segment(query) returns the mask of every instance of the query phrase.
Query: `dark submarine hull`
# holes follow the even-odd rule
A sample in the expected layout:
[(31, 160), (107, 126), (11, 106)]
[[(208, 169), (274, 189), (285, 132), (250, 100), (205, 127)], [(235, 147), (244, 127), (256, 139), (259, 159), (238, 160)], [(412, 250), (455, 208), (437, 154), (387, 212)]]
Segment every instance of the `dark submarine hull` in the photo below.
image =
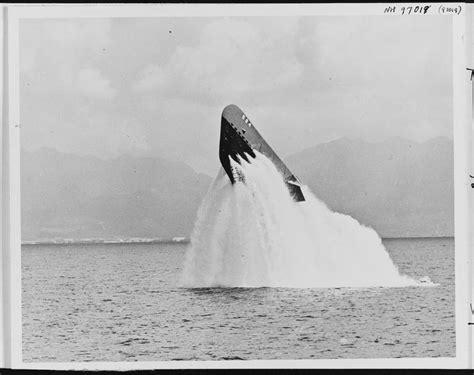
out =
[(290, 193), (296, 202), (305, 201), (299, 181), (271, 148), (240, 108), (235, 105), (227, 105), (223, 111), (221, 121), (221, 129), (219, 151), (219, 158), (224, 169), (232, 183), (236, 182), (232, 171), (229, 156), (236, 162), (240, 164), (239, 156), (249, 162), (247, 155), (253, 158), (256, 156), (254, 150), (264, 155), (271, 160), (284, 179)]

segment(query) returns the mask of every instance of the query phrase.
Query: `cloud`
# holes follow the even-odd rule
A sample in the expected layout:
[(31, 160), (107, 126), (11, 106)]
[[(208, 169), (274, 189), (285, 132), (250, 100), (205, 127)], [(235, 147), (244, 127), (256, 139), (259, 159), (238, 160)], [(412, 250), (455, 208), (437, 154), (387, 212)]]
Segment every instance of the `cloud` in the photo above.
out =
[(113, 156), (126, 152), (138, 155), (148, 154), (186, 162), (211, 174), (218, 166), (217, 151), (221, 110), (229, 103), (237, 104), (247, 113), (271, 145), (282, 157), (307, 147), (342, 136), (357, 137), (370, 141), (381, 140), (394, 135), (420, 141), (435, 136), (452, 134), (452, 107), (451, 20), (446, 17), (421, 18), (364, 16), (324, 17), (187, 17), (44, 20), (21, 20), (20, 36), (22, 143), (32, 149), (45, 145), (74, 153)]
[(20, 70), (24, 74), (40, 71), (56, 70), (60, 68), (73, 70), (86, 60), (93, 60), (105, 48), (111, 43), (110, 33), (112, 23), (110, 19), (29, 19), (20, 21)]
[(108, 157), (124, 152), (135, 152), (148, 149), (146, 142), (134, 129), (133, 116), (117, 116), (118, 110), (115, 101), (119, 92), (106, 67), (102, 62), (103, 55), (113, 42), (111, 35), (111, 27), (112, 23), (110, 19), (33, 19), (21, 21), (20, 34), (20, 106), (22, 126), (22, 146), (31, 149), (45, 146), (68, 152)]
[(96, 99), (114, 96), (112, 85), (103, 75), (100, 63), (100, 58), (103, 52), (110, 44), (111, 20), (81, 19), (68, 20), (64, 19), (34, 19), (34, 20), (21, 20), (20, 37), (20, 71), (23, 84), (28, 84), (28, 90), (34, 91), (39, 98), (51, 95), (65, 96), (86, 95)]
[[(378, 141), (394, 135), (421, 141), (437, 135), (451, 135), (451, 67), (449, 53), (450, 24), (448, 19), (426, 19), (415, 22), (405, 17), (384, 18), (371, 16), (346, 17), (259, 17), (214, 19), (202, 28), (194, 43), (178, 44), (166, 60), (148, 62), (133, 87), (143, 104), (142, 111), (152, 118), (166, 119), (166, 124), (187, 123), (189, 130), (183, 125), (177, 145), (199, 136), (191, 124), (204, 133), (211, 134), (214, 144), (217, 136), (212, 128), (207, 127), (209, 121), (218, 123), (220, 110), (229, 103), (237, 104), (245, 110), (272, 145), (283, 155), (342, 136), (359, 137), (371, 141)], [(174, 99), (181, 105), (172, 112), (169, 108)], [(202, 113), (208, 113), (213, 120), (205, 119)], [(188, 154), (187, 150), (181, 149), (182, 155)], [(209, 152), (209, 161), (214, 155)]]
[[(93, 102), (79, 101), (72, 103), (47, 103), (43, 102), (33, 105), (32, 109), (22, 111), (22, 141), (22, 147), (31, 150), (41, 147), (47, 147), (56, 149), (62, 152), (83, 155), (93, 155), (104, 158), (115, 157), (124, 154), (142, 155), (149, 152), (149, 143), (145, 133), (141, 132), (136, 119), (132, 117), (117, 116), (112, 106), (110, 110), (105, 110)], [(27, 104), (31, 103), (32, 99), (27, 99)], [(48, 111), (42, 111), (41, 108), (48, 108)]]
[(86, 68), (79, 71), (77, 79), (77, 85), (79, 92), (88, 97), (95, 99), (110, 99), (115, 96), (116, 92), (111, 86), (110, 82), (104, 78), (98, 70), (90, 68)]
[(149, 92), (156, 89), (160, 89), (164, 88), (165, 84), (168, 84), (165, 71), (162, 67), (155, 65), (148, 65), (142, 72), (142, 76), (138, 81), (134, 83), (133, 87), (135, 91), (140, 92)]
[(299, 80), (302, 74), (302, 65), (294, 55), (290, 42), (296, 29), (291, 30), (286, 34), (274, 33), (275, 27), (273, 22), (265, 29), (269, 22), (262, 21), (260, 27), (244, 19), (225, 18), (212, 21), (202, 29), (198, 43), (192, 46), (178, 46), (165, 64), (149, 64), (143, 71), (140, 78), (133, 86), (134, 90), (141, 93), (152, 92), (180, 97), (198, 97), (212, 103), (222, 97), (250, 93), (257, 95), (283, 88)]

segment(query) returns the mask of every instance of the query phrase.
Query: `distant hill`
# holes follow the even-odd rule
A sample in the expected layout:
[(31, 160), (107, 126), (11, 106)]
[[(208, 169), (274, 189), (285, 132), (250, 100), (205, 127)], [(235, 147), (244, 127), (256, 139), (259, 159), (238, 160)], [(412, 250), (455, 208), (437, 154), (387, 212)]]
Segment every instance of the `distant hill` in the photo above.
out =
[(424, 143), (418, 143), (398, 138), (391, 138), (381, 143), (368, 143), (363, 141), (344, 138), (310, 148), (286, 158), (288, 166), (304, 184), (308, 185), (316, 195), (334, 210), (354, 216), (361, 222), (374, 228), (384, 237), (415, 236), (452, 236), (454, 232), (453, 147), (452, 140), (440, 136)]
[[(51, 149), (42, 149), (34, 152), (22, 151), (21, 160), (22, 196), (22, 240), (32, 240), (58, 238), (127, 237), (168, 238), (190, 235), (198, 207), (212, 180), (209, 176), (197, 173), (186, 164), (154, 158), (139, 158), (124, 156), (111, 160), (65, 154)], [(352, 215), (361, 222), (374, 228), (383, 236), (453, 236), (454, 217), (453, 200), (453, 142), (446, 138), (437, 138), (424, 143), (417, 143), (397, 138), (375, 144), (343, 138), (338, 140), (310, 148), (289, 157), (285, 161), (294, 173), (334, 210)]]
[(85, 157), (62, 153), (49, 149), (42, 149), (35, 152), (22, 151), (21, 159), (22, 221), (22, 240), (31, 240), (57, 237), (61, 238), (120, 237), (172, 237), (186, 235), (192, 230), (197, 209), (212, 180), (209, 176), (197, 173), (184, 163), (173, 162), (154, 158), (138, 158), (123, 156), (113, 160), (104, 160), (89, 156)]

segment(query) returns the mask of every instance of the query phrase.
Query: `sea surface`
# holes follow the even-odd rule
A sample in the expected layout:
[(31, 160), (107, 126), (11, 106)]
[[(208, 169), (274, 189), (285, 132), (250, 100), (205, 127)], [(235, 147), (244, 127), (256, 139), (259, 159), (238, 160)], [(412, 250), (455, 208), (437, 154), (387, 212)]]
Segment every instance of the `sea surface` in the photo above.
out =
[(419, 357), (455, 357), (454, 280), (454, 241), (451, 237), (430, 239), (386, 239), (384, 244), (400, 271), (415, 278), (429, 277), (438, 287), (293, 289), (285, 288), (240, 288), (188, 289), (179, 287), (180, 275), (187, 244), (99, 244), (77, 245), (23, 245), (22, 250), (22, 302), (23, 358), (24, 362), (107, 361), (302, 359)]

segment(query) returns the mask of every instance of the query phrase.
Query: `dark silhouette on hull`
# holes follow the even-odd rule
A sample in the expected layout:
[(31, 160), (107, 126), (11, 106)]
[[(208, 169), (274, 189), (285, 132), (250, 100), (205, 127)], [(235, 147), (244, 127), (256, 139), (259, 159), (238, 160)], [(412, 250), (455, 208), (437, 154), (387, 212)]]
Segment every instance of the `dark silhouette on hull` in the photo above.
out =
[(291, 172), (266, 142), (247, 117), (236, 105), (228, 105), (223, 111), (221, 121), (221, 130), (219, 152), (219, 157), (222, 165), (232, 183), (236, 183), (229, 159), (230, 156), (235, 162), (240, 163), (238, 156), (249, 162), (248, 156), (255, 158), (255, 150), (264, 155), (271, 160), (283, 177), (294, 200), (299, 202), (305, 200), (299, 181)]

